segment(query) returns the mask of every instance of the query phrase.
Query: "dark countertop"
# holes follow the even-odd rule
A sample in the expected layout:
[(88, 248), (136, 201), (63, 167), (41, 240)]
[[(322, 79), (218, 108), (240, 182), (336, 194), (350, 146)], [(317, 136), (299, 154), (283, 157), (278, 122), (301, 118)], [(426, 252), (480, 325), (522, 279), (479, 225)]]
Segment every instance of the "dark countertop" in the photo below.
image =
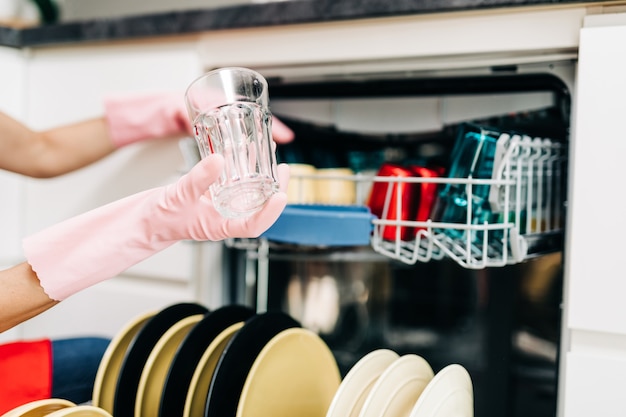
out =
[(19, 29), (0, 26), (0, 45), (18, 48), (37, 46), (104, 41), (191, 33), (214, 30), (347, 20), (367, 18), (399, 16), (403, 15), (510, 7), (561, 5), (604, 2), (600, 0), (561, 1), (557, 0), (350, 0), (295, 0), (283, 2), (243, 5), (219, 8), (181, 11), (175, 12), (70, 22)]

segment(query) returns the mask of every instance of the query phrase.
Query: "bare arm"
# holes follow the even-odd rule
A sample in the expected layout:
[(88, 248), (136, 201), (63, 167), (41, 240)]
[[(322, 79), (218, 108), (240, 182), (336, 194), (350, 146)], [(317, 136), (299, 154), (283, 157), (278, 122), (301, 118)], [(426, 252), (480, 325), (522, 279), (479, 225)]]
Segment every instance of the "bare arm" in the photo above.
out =
[(39, 284), (39, 279), (28, 263), (23, 263), (6, 270), (0, 272), (0, 332), (5, 331), (47, 310), (59, 302), (49, 298), (44, 292), (42, 288)]
[(109, 137), (107, 127), (104, 118), (93, 119), (40, 132), (33, 131), (7, 115), (0, 112), (0, 169), (38, 178), (47, 178), (67, 173), (90, 164), (112, 153), (115, 148)]

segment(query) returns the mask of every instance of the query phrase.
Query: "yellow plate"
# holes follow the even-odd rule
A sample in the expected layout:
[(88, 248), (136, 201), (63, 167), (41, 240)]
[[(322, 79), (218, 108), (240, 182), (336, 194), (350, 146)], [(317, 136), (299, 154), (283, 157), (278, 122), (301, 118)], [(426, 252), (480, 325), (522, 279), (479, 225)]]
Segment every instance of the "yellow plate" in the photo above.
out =
[(183, 415), (184, 417), (197, 416), (204, 416), (206, 402), (212, 377), (222, 353), (230, 340), (243, 325), (243, 321), (230, 326), (220, 333), (209, 345), (200, 359), (192, 377), (185, 404)]
[(55, 411), (74, 406), (77, 404), (67, 400), (56, 398), (46, 399), (33, 401), (15, 408), (2, 415), (2, 417), (43, 417)]
[(279, 333), (266, 344), (257, 357), (246, 379), (237, 408), (237, 417), (294, 417), (324, 417), (341, 382), (341, 378), (337, 363), (330, 349), (318, 335), (307, 329), (301, 328), (290, 328)]
[(119, 373), (127, 350), (133, 339), (143, 326), (157, 312), (146, 312), (134, 318), (125, 325), (115, 336), (111, 341), (104, 354), (99, 365), (95, 378), (92, 399), (92, 404), (105, 410), (111, 413), (113, 409), (114, 397)]
[(185, 318), (181, 320), (168, 329), (158, 341), (150, 353), (140, 377), (137, 393), (137, 400), (135, 404), (135, 416), (158, 416), (161, 398), (161, 396), (169, 369), (177, 350), (185, 337), (191, 330), (205, 315), (203, 314), (197, 314)]
[(52, 413), (46, 415), (46, 417), (112, 417), (110, 413), (103, 409), (95, 406), (85, 405), (78, 405), (80, 406), (71, 407), (56, 411)]

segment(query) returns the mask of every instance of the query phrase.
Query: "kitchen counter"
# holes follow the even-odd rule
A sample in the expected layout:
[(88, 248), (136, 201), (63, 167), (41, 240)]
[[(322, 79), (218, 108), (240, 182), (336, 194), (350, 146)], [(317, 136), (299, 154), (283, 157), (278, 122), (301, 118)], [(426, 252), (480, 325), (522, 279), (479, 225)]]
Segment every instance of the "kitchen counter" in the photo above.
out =
[(385, 0), (294, 0), (271, 3), (242, 5), (209, 9), (183, 11), (102, 19), (97, 19), (21, 28), (0, 26), (0, 46), (20, 48), (71, 43), (94, 42), (168, 35), (184, 34), (229, 29), (348, 20), (432, 13), (490, 9), (508, 7), (578, 5), (582, 4), (609, 3), (605, 1), (545, 0), (400, 0), (392, 2)]

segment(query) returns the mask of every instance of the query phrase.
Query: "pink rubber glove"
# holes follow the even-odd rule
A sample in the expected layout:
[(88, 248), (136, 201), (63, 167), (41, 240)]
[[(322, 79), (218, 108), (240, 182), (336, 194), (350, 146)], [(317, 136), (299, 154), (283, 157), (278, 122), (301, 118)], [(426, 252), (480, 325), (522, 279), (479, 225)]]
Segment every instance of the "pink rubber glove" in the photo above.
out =
[[(193, 136), (193, 132), (184, 100), (184, 94), (176, 92), (160, 92), (145, 94), (129, 94), (106, 97), (104, 101), (104, 114), (109, 130), (109, 135), (115, 147), (119, 148), (133, 143), (150, 139), (174, 137), (179, 137), (184, 135)], [(275, 142), (281, 144), (291, 142), (294, 138), (294, 133), (283, 123), (274, 117), (272, 121), (272, 135)]]
[(45, 292), (51, 299), (62, 300), (79, 291), (118, 274), (133, 265), (181, 240), (217, 241), (233, 237), (247, 238), (257, 237), (270, 227), (283, 211), (287, 201), (285, 190), (289, 179), (289, 169), (284, 163), (278, 166), (280, 191), (273, 195), (261, 211), (247, 218), (227, 219), (220, 216), (213, 206), (207, 188), (217, 179), (223, 168), (224, 160), (220, 155), (211, 155), (201, 161), (188, 173), (173, 184), (148, 190), (122, 199), (60, 223), (24, 239), (23, 244), (26, 259), (36, 273)]

